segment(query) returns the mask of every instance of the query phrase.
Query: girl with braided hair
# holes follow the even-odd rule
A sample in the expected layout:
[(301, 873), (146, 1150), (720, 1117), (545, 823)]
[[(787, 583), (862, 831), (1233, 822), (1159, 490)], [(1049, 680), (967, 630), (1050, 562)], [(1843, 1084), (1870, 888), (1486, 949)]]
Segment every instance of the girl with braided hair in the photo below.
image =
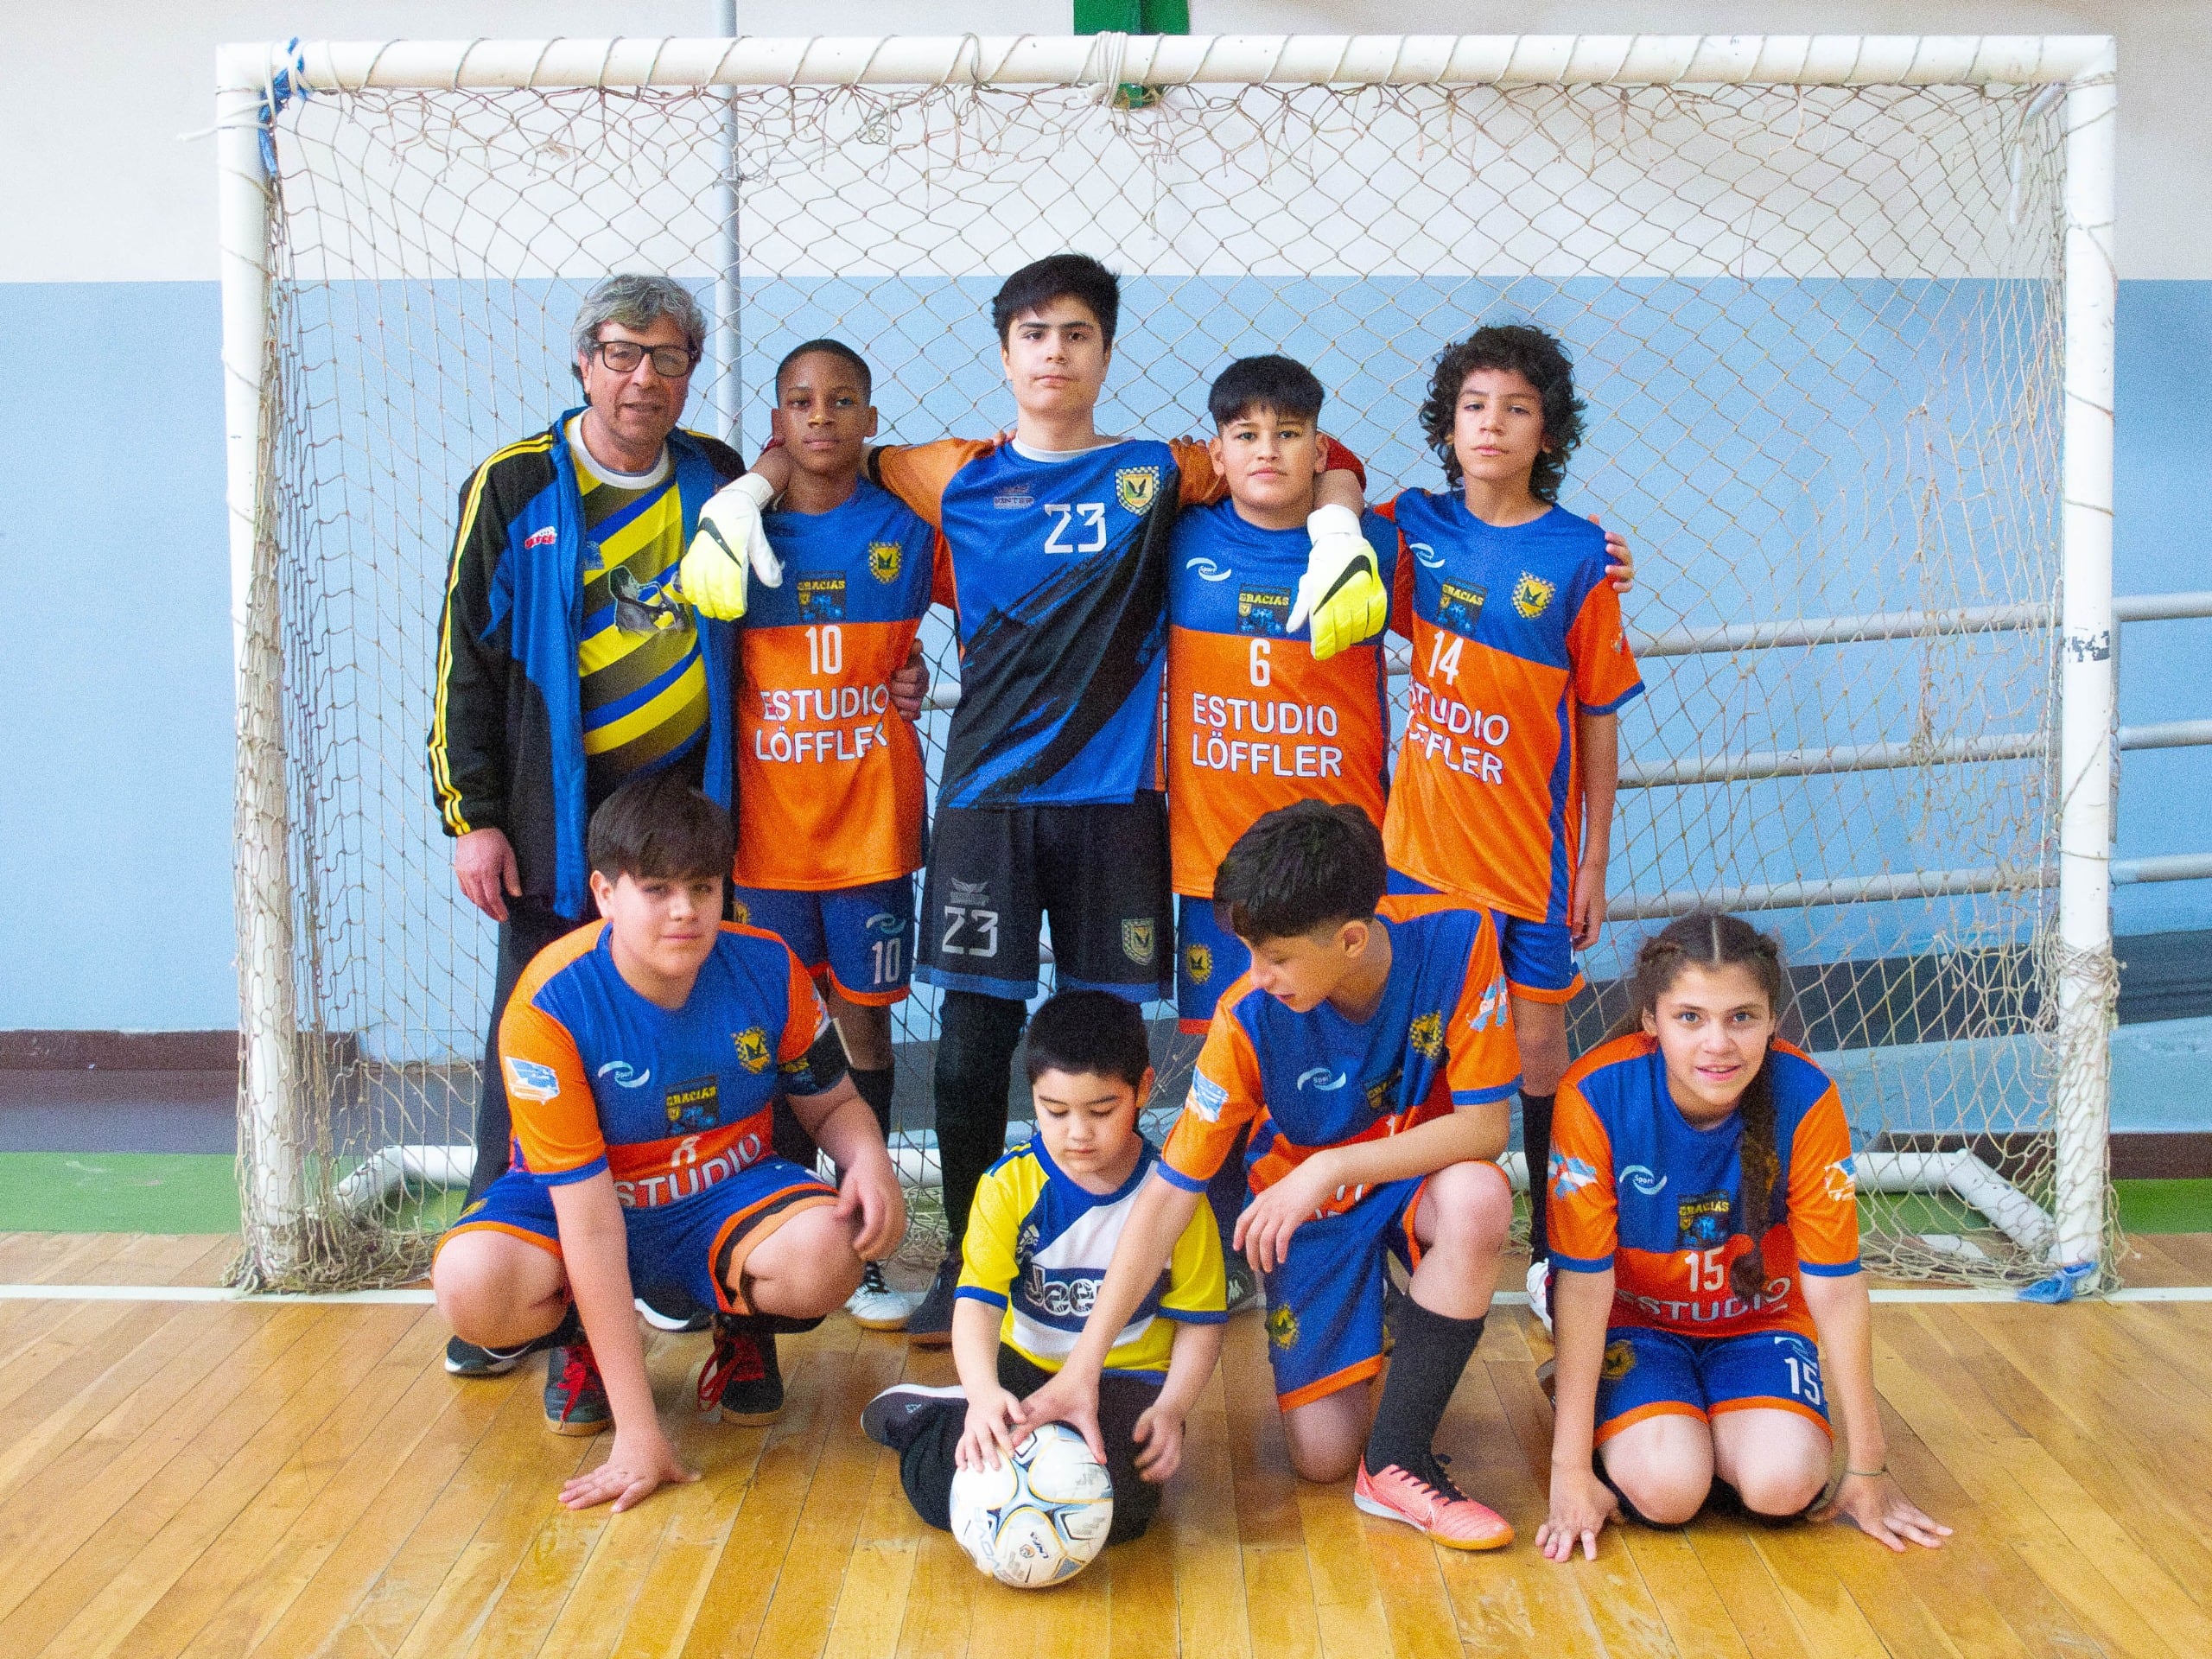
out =
[[(1788, 988), (1777, 943), (1736, 917), (1702, 910), (1675, 920), (1644, 943), (1636, 961), (1632, 1006), (1607, 1041), (1575, 1065), (1560, 1084), (1546, 1185), (1554, 1274), (1555, 1420), (1548, 1516), (1537, 1542), (1550, 1560), (1594, 1555), (1598, 1532), (1620, 1511), (1656, 1526), (1681, 1525), (1698, 1512), (1717, 1478), (1756, 1516), (1774, 1521), (1843, 1516), (1893, 1549), (1938, 1546), (1948, 1531), (1912, 1504), (1889, 1473), (1872, 1376), (1870, 1302), (1859, 1264), (1855, 1190), (1847, 1126), (1834, 1085), (1802, 1051), (1777, 1036)], [(1840, 1484), (1823, 1504), (1832, 1460), (1829, 1393), (1843, 1410), (1848, 1449)]]

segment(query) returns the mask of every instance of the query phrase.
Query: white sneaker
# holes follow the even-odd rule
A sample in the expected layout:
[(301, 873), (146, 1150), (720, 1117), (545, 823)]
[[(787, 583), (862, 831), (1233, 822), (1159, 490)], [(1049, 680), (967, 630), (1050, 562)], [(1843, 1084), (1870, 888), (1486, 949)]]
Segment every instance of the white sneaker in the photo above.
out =
[(846, 1304), (846, 1311), (864, 1330), (894, 1331), (904, 1329), (912, 1313), (922, 1299), (920, 1294), (894, 1290), (884, 1281), (880, 1263), (865, 1263), (863, 1281)]
[(1531, 1263), (1527, 1274), (1526, 1287), (1531, 1309), (1548, 1333), (1554, 1329), (1548, 1302), (1548, 1293), (1551, 1275), (1548, 1262), (1536, 1262)]

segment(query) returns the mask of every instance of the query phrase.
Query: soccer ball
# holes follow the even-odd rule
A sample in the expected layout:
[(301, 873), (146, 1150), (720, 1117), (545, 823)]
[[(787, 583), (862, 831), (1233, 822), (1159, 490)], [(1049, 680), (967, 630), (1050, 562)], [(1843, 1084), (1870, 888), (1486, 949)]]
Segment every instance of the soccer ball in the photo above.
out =
[(951, 1532), (980, 1570), (1008, 1586), (1020, 1588), (1047, 1587), (1072, 1577), (1100, 1554), (1114, 1515), (1112, 1480), (1077, 1433), (1057, 1422), (1039, 1428), (996, 1468), (960, 1469), (954, 1474), (950, 1503)]

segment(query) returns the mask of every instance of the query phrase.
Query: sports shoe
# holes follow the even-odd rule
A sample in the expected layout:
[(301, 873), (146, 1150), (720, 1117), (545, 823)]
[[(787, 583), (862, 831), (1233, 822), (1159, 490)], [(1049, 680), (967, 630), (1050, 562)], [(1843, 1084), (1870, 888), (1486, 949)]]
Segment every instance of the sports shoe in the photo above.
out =
[(880, 1262), (869, 1262), (864, 1265), (862, 1282), (844, 1306), (855, 1322), (865, 1329), (875, 1331), (895, 1331), (903, 1329), (922, 1297), (919, 1294), (893, 1289), (885, 1281)]
[(674, 1307), (657, 1304), (644, 1295), (632, 1298), (636, 1311), (648, 1325), (661, 1332), (675, 1334), (696, 1333), (709, 1329), (712, 1318), (711, 1311), (692, 1303), (685, 1303), (683, 1311), (676, 1311)]
[(779, 1418), (785, 1401), (774, 1335), (739, 1317), (719, 1313), (713, 1318), (714, 1349), (698, 1375), (697, 1396), (700, 1411), (709, 1419), (749, 1426), (766, 1426)]
[(1439, 1470), (1430, 1480), (1418, 1478), (1393, 1463), (1378, 1473), (1370, 1474), (1363, 1459), (1356, 1480), (1352, 1501), (1362, 1512), (1416, 1527), (1444, 1547), (1469, 1551), (1500, 1548), (1510, 1543), (1515, 1536), (1512, 1526), (1492, 1510), (1462, 1494)]
[(1553, 1332), (1553, 1321), (1548, 1305), (1548, 1294), (1551, 1278), (1550, 1264), (1547, 1260), (1532, 1262), (1528, 1270), (1526, 1286), (1531, 1310), (1548, 1332)]
[(957, 1251), (947, 1254), (939, 1265), (925, 1294), (909, 1315), (904, 1328), (911, 1342), (921, 1346), (945, 1346), (950, 1342), (953, 1306), (963, 1262)]
[(1232, 1315), (1259, 1304), (1262, 1298), (1262, 1283), (1241, 1255), (1230, 1255), (1225, 1266), (1225, 1312)]
[(942, 1402), (966, 1402), (964, 1389), (958, 1386), (929, 1387), (899, 1383), (876, 1395), (865, 1408), (859, 1421), (862, 1433), (872, 1442), (902, 1453), (912, 1438), (917, 1423), (930, 1408)]
[(558, 1434), (580, 1437), (598, 1434), (613, 1426), (612, 1412), (596, 1361), (589, 1343), (578, 1338), (548, 1350), (547, 1379), (543, 1395), (543, 1409), (548, 1427)]
[(490, 1378), (504, 1376), (512, 1371), (527, 1355), (545, 1344), (543, 1338), (509, 1349), (492, 1348), (472, 1344), (456, 1335), (449, 1338), (444, 1358), (444, 1369), (448, 1375), (472, 1379)]

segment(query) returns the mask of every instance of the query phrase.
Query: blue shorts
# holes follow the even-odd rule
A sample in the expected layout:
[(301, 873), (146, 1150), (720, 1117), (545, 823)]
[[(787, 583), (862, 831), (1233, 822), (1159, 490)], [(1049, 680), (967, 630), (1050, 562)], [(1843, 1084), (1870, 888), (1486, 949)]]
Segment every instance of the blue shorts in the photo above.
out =
[(1414, 1219), (1427, 1176), (1379, 1185), (1345, 1211), (1306, 1221), (1293, 1234), (1286, 1257), (1265, 1278), (1269, 1357), (1280, 1408), (1287, 1411), (1367, 1380), (1382, 1366), (1385, 1252), (1395, 1255), (1410, 1269), (1418, 1265), (1421, 1249), (1414, 1235)]
[(848, 1002), (883, 1007), (907, 997), (915, 945), (914, 882), (910, 876), (868, 886), (832, 891), (769, 890), (733, 884), (734, 919), (777, 933), (817, 979), (825, 979)]
[(1817, 1352), (1814, 1341), (1793, 1332), (1774, 1331), (1714, 1338), (1697, 1337), (1645, 1327), (1609, 1327), (1596, 1403), (1597, 1445), (1648, 1418), (1666, 1414), (1690, 1415), (1702, 1421), (1734, 1409), (1764, 1408), (1795, 1411), (1830, 1431)]
[[(741, 1279), (749, 1252), (799, 1211), (838, 1201), (836, 1191), (797, 1165), (771, 1155), (676, 1204), (624, 1210), (629, 1271), (635, 1293), (659, 1307), (697, 1306), (738, 1313), (748, 1312), (729, 1283)], [(562, 1255), (550, 1187), (527, 1172), (510, 1170), (462, 1213), (438, 1245), (471, 1230), (499, 1230)]]
[[(1490, 912), (1498, 940), (1504, 970), (1511, 993), (1531, 1001), (1556, 1005), (1567, 1004), (1586, 983), (1574, 957), (1570, 930), (1567, 924), (1532, 921), (1492, 908)], [(1395, 894), (1423, 895), (1443, 891), (1394, 869), (1388, 872), (1387, 892)]]
[(1177, 928), (1179, 944), (1176, 988), (1179, 1030), (1201, 1033), (1208, 1029), (1221, 992), (1249, 968), (1249, 951), (1233, 932), (1217, 925), (1211, 899), (1179, 895)]

